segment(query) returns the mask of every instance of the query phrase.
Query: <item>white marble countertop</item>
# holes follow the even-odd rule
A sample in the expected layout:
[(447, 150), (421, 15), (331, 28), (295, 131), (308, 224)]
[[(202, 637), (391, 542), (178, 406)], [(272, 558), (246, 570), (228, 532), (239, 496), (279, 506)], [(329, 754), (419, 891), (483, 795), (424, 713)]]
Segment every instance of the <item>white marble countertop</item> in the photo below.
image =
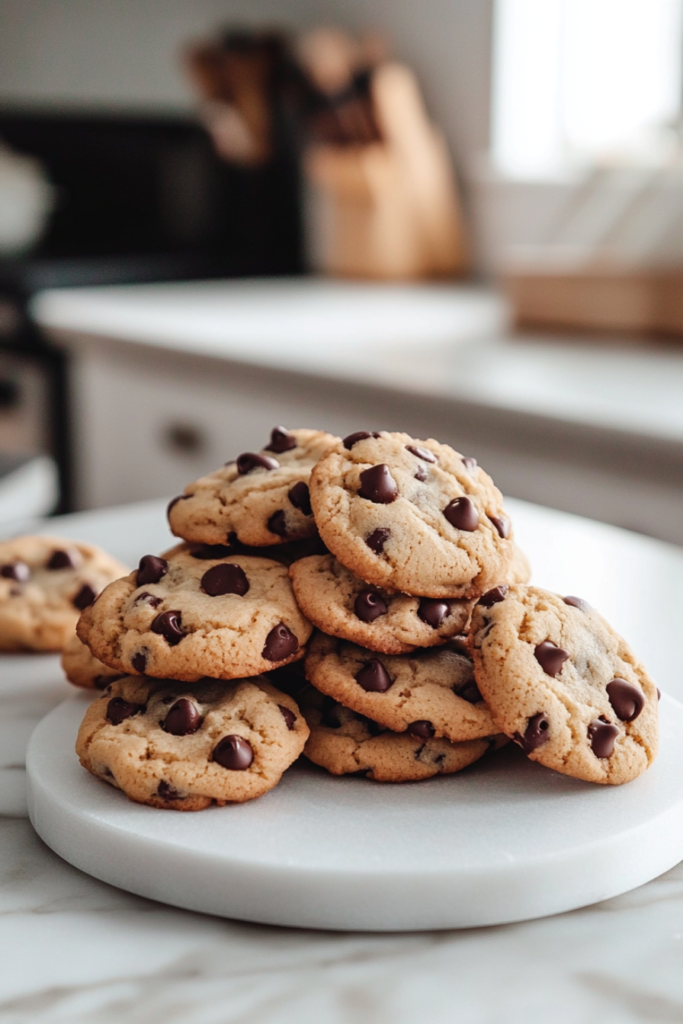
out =
[(167, 350), (381, 386), (415, 394), (462, 400), (498, 410), (526, 414), (679, 444), (683, 441), (683, 349), (627, 339), (543, 334), (509, 336), (504, 301), (485, 289), (464, 286), (363, 284), (302, 278), (133, 285), (45, 291), (34, 298), (31, 313), (41, 326), (56, 335), (82, 339), (102, 338), (130, 345), (160, 347)]
[[(23, 749), (33, 723), (68, 691), (52, 657), (19, 690), (5, 661), (0, 663), (0, 814), (0, 930), (3, 952), (0, 976), (0, 1020), (5, 1024), (106, 1024), (123, 1021), (174, 1024), (416, 1024), (485, 1023), (550, 1019), (556, 1024), (683, 1021), (683, 865), (631, 893), (592, 907), (540, 921), (476, 930), (395, 935), (338, 934), (249, 925), (176, 910), (117, 890), (76, 871), (43, 845), (23, 816)], [(509, 502), (520, 542), (531, 555), (537, 582), (565, 593), (578, 593), (593, 602), (633, 644), (663, 689), (683, 700), (678, 637), (683, 609), (683, 550), (596, 523), (517, 502)], [(120, 510), (78, 514), (41, 525), (48, 532), (98, 541), (128, 563), (168, 543), (162, 502)]]

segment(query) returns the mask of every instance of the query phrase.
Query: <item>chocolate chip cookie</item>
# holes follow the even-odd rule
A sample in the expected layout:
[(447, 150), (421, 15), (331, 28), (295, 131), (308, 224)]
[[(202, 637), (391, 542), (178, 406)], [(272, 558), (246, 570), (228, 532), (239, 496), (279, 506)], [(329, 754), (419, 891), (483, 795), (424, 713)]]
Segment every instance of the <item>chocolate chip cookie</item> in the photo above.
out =
[(255, 453), (243, 453), (220, 469), (190, 484), (183, 494), (169, 503), (168, 518), (172, 532), (185, 540), (213, 545), (225, 545), (232, 536), (243, 544), (253, 546), (275, 545), (316, 535), (316, 526), (311, 507), (308, 483), (312, 468), (327, 449), (338, 441), (336, 437), (321, 431), (302, 429), (289, 431), (282, 427), (276, 427), (267, 446)]
[(353, 710), (396, 732), (413, 731), (419, 723), (425, 738), (445, 737), (455, 743), (491, 736), (499, 732), (475, 683), (472, 664), (468, 657), (448, 644), (439, 648), (394, 656), (380, 655), (349, 642), (318, 634), (311, 641), (305, 664), (307, 677), (317, 689)]
[(642, 665), (623, 640), (596, 611), (580, 598), (569, 596), (564, 598), (536, 587), (517, 585), (509, 587), (499, 586), (483, 596), (474, 609), (469, 640), (474, 659), (477, 684), (488, 703), (498, 728), (516, 741), (530, 758), (560, 772), (586, 781), (618, 785), (629, 781), (645, 771), (656, 757), (658, 743), (657, 689)]
[(74, 634), (65, 647), (62, 653), (61, 664), (68, 681), (74, 685), (88, 689), (104, 690), (108, 684), (122, 677), (122, 673), (110, 668), (93, 656), (87, 646)]
[(437, 598), (473, 598), (506, 578), (514, 553), (512, 525), (504, 510), (502, 496), (489, 477), (473, 460), (434, 440), (418, 441), (406, 434), (358, 432), (338, 443), (319, 461), (310, 478), (311, 503), (322, 541), (344, 566), (368, 583), (413, 595)]
[(300, 696), (300, 706), (311, 732), (303, 752), (312, 761), (335, 775), (363, 774), (370, 779), (382, 782), (402, 782), (422, 780), (440, 774), (452, 774), (470, 765), (490, 750), (495, 749), (507, 742), (504, 736), (458, 743), (430, 735), (429, 723), (416, 723), (406, 732), (396, 733), (347, 708), (309, 686)]
[(186, 550), (166, 558), (149, 555), (143, 557), (137, 570), (109, 586), (78, 622), (78, 635), (96, 657), (115, 670), (193, 682), (205, 676), (226, 679), (254, 675), (301, 658), (312, 628), (296, 605), (286, 567), (270, 559), (240, 555), (224, 558), (197, 559)]
[(73, 635), (79, 615), (90, 605), (105, 586), (127, 572), (127, 568), (95, 545), (47, 536), (23, 536), (0, 543), (0, 651), (61, 651)]
[(242, 802), (261, 796), (277, 784), (282, 774), (302, 752), (309, 730), (295, 702), (260, 677), (226, 684), (207, 679), (190, 689), (179, 683), (127, 676), (113, 684), (90, 705), (78, 733), (76, 751), (83, 766), (96, 777), (122, 790), (131, 800), (160, 808), (187, 811), (202, 810), (213, 803)]

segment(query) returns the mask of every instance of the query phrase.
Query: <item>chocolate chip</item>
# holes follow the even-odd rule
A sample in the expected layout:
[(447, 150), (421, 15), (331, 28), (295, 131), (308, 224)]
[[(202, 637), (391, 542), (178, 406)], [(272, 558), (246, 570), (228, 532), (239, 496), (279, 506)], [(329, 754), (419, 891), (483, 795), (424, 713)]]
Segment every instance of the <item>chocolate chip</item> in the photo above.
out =
[(115, 697), (108, 702), (106, 716), (107, 720), (115, 725), (121, 724), (125, 720), (138, 714), (145, 711), (145, 705), (128, 701), (121, 697)]
[(420, 619), (434, 629), (438, 628), (449, 614), (451, 609), (449, 603), (445, 601), (436, 599), (422, 598), (420, 601), (417, 614)]
[(659, 688), (656, 688), (658, 702), (659, 701), (661, 700), (661, 692)]
[(437, 462), (436, 456), (430, 451), (422, 447), (406, 445), (407, 450), (422, 460), (432, 464)]
[(321, 718), (321, 725), (334, 729), (340, 728), (342, 724), (339, 715), (339, 706), (335, 700), (329, 696), (325, 696), (323, 700), (323, 706)]
[(574, 596), (568, 596), (563, 599), (565, 604), (576, 608), (585, 612), (592, 610), (590, 605), (582, 598)]
[(10, 588), (9, 595), (10, 596), (14, 597), (22, 595), (23, 592), (21, 588), (15, 586)]
[(382, 662), (378, 658), (373, 658), (366, 662), (359, 672), (355, 676), (356, 682), (365, 690), (369, 692), (386, 692), (392, 685), (392, 681)]
[(297, 637), (281, 622), (268, 633), (262, 653), (262, 657), (267, 660), (274, 662), (282, 660), (289, 657), (297, 651), (299, 646)]
[(476, 704), (483, 701), (483, 697), (475, 681), (472, 679), (459, 688), (454, 688), (455, 694), (462, 699), (471, 704)]
[(190, 555), (196, 559), (207, 560), (223, 558), (234, 552), (232, 545), (224, 545), (194, 544), (189, 551)]
[(80, 561), (74, 553), (66, 550), (55, 550), (46, 564), (46, 568), (50, 570), (72, 569), (77, 567)]
[(134, 604), (136, 605), (142, 603), (143, 601), (149, 605), (153, 609), (158, 607), (162, 602), (162, 598), (151, 594), (150, 592), (144, 591), (135, 598)]
[(181, 797), (176, 788), (164, 780), (160, 780), (157, 790), (157, 795), (162, 799), (170, 801), (181, 799)]
[(155, 633), (163, 636), (170, 646), (175, 646), (183, 639), (184, 635), (181, 626), (181, 610), (170, 610), (156, 616), (151, 625), (151, 630)]
[(375, 503), (386, 504), (391, 503), (398, 497), (398, 488), (387, 464), (378, 464), (360, 473), (361, 486), (358, 492), (360, 496)]
[(620, 678), (614, 678), (606, 687), (609, 701), (617, 717), (622, 721), (631, 721), (638, 717), (642, 711), (645, 703), (644, 693), (637, 687)]
[(592, 721), (588, 727), (587, 731), (590, 744), (594, 754), (601, 759), (609, 758), (613, 752), (616, 738), (619, 733), (618, 727), (609, 723), (602, 716)]
[(229, 735), (222, 738), (214, 749), (212, 755), (213, 761), (227, 769), (238, 771), (248, 769), (252, 763), (254, 758), (252, 747), (248, 741), (237, 735)]
[(458, 634), (453, 636), (445, 646), (446, 649), (450, 649), (456, 653), (463, 655), (469, 658), (470, 654), (467, 642), (467, 636), (464, 634)]
[(359, 431), (349, 435), (343, 439), (344, 446), (347, 450), (351, 450), (356, 443), (367, 438), (379, 438), (380, 434), (375, 432)]
[(509, 589), (509, 585), (503, 584), (491, 589), (483, 594), (481, 598), (477, 601), (477, 605), (487, 608), (491, 608), (496, 603), (502, 602), (504, 600)]
[(168, 712), (162, 726), (166, 732), (176, 736), (182, 736), (195, 733), (200, 727), (202, 719), (198, 709), (194, 703), (186, 698), (181, 698), (175, 702)]
[(431, 739), (435, 734), (435, 729), (432, 723), (426, 720), (419, 720), (409, 724), (406, 731), (411, 735), (417, 738), (425, 740)]
[(270, 444), (264, 450), (271, 451), (280, 454), (297, 447), (297, 442), (295, 437), (287, 431), (285, 427), (278, 425), (271, 432)]
[(312, 515), (312, 511), (309, 488), (305, 482), (301, 481), (293, 485), (288, 492), (288, 498), (292, 505), (299, 510), (306, 516)]
[(513, 735), (513, 739), (527, 754), (546, 743), (550, 738), (550, 723), (547, 715), (543, 711), (529, 718), (527, 726), (523, 736), (517, 732)]
[(242, 453), (236, 460), (238, 475), (245, 475), (258, 468), (263, 468), (269, 471), (278, 469), (280, 465), (276, 459), (268, 456), (264, 456), (254, 453)]
[(365, 589), (358, 594), (354, 603), (354, 611), (356, 616), (365, 623), (369, 623), (386, 614), (388, 610), (388, 606), (380, 594), (371, 589)]
[(284, 719), (289, 731), (294, 731), (296, 720), (296, 715), (288, 708), (282, 705), (277, 705)]
[(147, 660), (147, 654), (138, 651), (131, 660), (132, 669), (142, 675), (145, 671)]
[(29, 566), (25, 563), (21, 561), (17, 561), (13, 563), (4, 565), (0, 567), (0, 577), (11, 579), (17, 582), (26, 583), (30, 578), (31, 574)]
[(94, 688), (101, 691), (107, 689), (105, 688), (118, 679), (125, 678), (123, 675), (115, 676), (106, 676), (97, 674), (93, 679), (93, 684)]
[(457, 529), (467, 532), (473, 532), (478, 528), (479, 522), (478, 514), (475, 506), (471, 499), (465, 496), (452, 500), (443, 511), (443, 513), (448, 522)]
[(504, 539), (509, 536), (511, 528), (511, 523), (508, 517), (503, 515), (504, 516), (497, 517), (489, 515), (488, 518), (494, 526), (500, 537)]
[(171, 511), (176, 504), (181, 501), (189, 499), (192, 495), (179, 495), (175, 497), (168, 503), (166, 511), (167, 519), (169, 516)]
[(383, 551), (386, 542), (391, 536), (391, 531), (389, 528), (381, 527), (376, 529), (365, 538), (365, 543), (374, 553), (379, 554)]
[(288, 535), (285, 513), (283, 510), (278, 510), (271, 515), (267, 521), (267, 528), (274, 534), (282, 538), (286, 538)]
[(427, 477), (427, 470), (423, 465), (419, 465), (417, 470), (414, 475), (414, 478), (421, 482), (425, 481)]
[(243, 596), (249, 591), (250, 585), (244, 570), (238, 565), (231, 563), (223, 563), (211, 567), (202, 577), (200, 586), (208, 596), (219, 596), (231, 594)]
[(76, 595), (72, 599), (72, 603), (78, 610), (82, 611), (89, 606), (95, 601), (97, 594), (93, 587), (89, 583), (84, 583)]
[(551, 641), (546, 640), (536, 646), (534, 652), (535, 656), (545, 673), (555, 678), (560, 672), (564, 663), (569, 657), (568, 652), (560, 648)]
[(468, 472), (472, 473), (476, 469), (478, 464), (476, 459), (472, 457), (462, 457), (463, 466), (464, 465)]
[(140, 560), (136, 578), (137, 587), (159, 582), (161, 578), (167, 574), (168, 570), (168, 562), (163, 558), (151, 555), (145, 555)]

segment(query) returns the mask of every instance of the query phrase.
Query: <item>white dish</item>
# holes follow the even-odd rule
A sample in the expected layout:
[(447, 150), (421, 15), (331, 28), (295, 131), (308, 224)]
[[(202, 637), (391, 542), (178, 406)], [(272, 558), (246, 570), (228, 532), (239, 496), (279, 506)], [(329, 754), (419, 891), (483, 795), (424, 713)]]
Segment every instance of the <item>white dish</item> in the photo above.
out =
[(683, 858), (683, 706), (664, 695), (661, 704), (662, 746), (653, 769), (626, 787), (602, 787), (569, 779), (529, 762), (512, 746), (458, 775), (408, 785), (382, 785), (355, 778), (336, 779), (312, 767), (294, 766), (275, 790), (255, 802), (190, 814), (165, 812), (129, 802), (122, 793), (96, 780), (80, 767), (74, 753), (74, 741), (88, 698), (77, 694), (50, 713), (35, 730), (28, 749), (29, 810), (32, 823), (43, 840), (64, 859), (97, 878), (152, 899), (211, 914), (273, 924), (347, 930), (413, 930), (497, 924), (567, 911), (621, 894), (663, 873)]

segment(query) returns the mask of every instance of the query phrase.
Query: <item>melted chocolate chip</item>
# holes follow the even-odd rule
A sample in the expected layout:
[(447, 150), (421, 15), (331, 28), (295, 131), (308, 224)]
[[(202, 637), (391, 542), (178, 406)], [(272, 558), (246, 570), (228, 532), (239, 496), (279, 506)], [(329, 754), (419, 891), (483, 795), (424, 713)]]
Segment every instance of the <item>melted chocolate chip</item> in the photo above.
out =
[(291, 487), (288, 493), (288, 498), (292, 505), (300, 511), (306, 516), (312, 515), (312, 511), (309, 488), (305, 482), (299, 481)]
[(430, 450), (417, 446), (406, 445), (406, 449), (417, 457), (424, 461), (432, 464), (437, 462), (437, 458)]
[(536, 659), (541, 666), (544, 672), (550, 676), (555, 677), (559, 674), (565, 661), (569, 658), (568, 652), (554, 644), (552, 641), (546, 640), (536, 646), (534, 652)]
[(347, 450), (351, 450), (356, 443), (367, 438), (379, 438), (380, 434), (375, 432), (359, 431), (349, 435), (343, 439), (344, 446)]
[(398, 497), (398, 488), (387, 464), (378, 464), (360, 473), (360, 479), (361, 485), (358, 492), (359, 496), (376, 503), (383, 504), (390, 504)]
[(289, 731), (294, 731), (296, 720), (296, 715), (288, 708), (282, 705), (277, 705), (284, 719)]
[(457, 529), (467, 532), (473, 532), (479, 527), (479, 517), (475, 506), (471, 499), (465, 496), (452, 500), (443, 511), (443, 513), (448, 522)]
[(186, 698), (180, 698), (173, 705), (168, 712), (163, 723), (164, 730), (172, 735), (181, 736), (192, 734), (198, 730), (202, 721), (199, 711), (194, 703)]
[(470, 654), (467, 642), (467, 636), (464, 634), (457, 634), (449, 640), (449, 641), (445, 646), (446, 649), (450, 649), (456, 653), (463, 655), (469, 658)]
[(482, 595), (482, 596), (477, 602), (478, 605), (486, 608), (490, 608), (496, 603), (502, 602), (504, 600), (509, 589), (509, 585), (503, 584), (491, 589)]
[(391, 530), (385, 527), (381, 527), (376, 529), (364, 539), (366, 544), (375, 554), (380, 554), (383, 550), (387, 540), (391, 537)]
[(157, 790), (157, 795), (162, 799), (169, 801), (174, 801), (182, 798), (176, 789), (176, 788), (164, 780), (160, 780)]
[(95, 601), (97, 594), (93, 587), (89, 583), (84, 583), (78, 592), (72, 599), (72, 603), (78, 610), (82, 611), (89, 606)]
[(289, 657), (297, 651), (299, 646), (297, 637), (281, 622), (268, 633), (262, 653), (262, 657), (267, 660), (274, 662), (282, 660)]
[(135, 672), (143, 674), (145, 671), (147, 660), (147, 655), (142, 652), (137, 652), (131, 660), (131, 665)]
[(181, 625), (181, 610), (171, 610), (158, 614), (153, 621), (151, 627), (152, 632), (163, 636), (170, 646), (175, 646), (183, 639), (184, 635)]
[(414, 475), (414, 478), (423, 483), (427, 478), (427, 470), (423, 465), (419, 465), (417, 470)]
[(446, 617), (450, 614), (450, 604), (445, 601), (436, 599), (422, 598), (420, 601), (417, 614), (420, 619), (434, 629), (438, 628)]
[(55, 550), (46, 564), (47, 570), (75, 569), (80, 560), (74, 553), (66, 550)]
[(284, 510), (278, 510), (271, 515), (267, 521), (267, 526), (271, 533), (284, 539), (288, 536), (287, 524)]
[(179, 502), (183, 500), (187, 500), (192, 496), (188, 495), (180, 495), (175, 497), (168, 503), (166, 511), (167, 519), (169, 516), (171, 511), (175, 505)]
[(249, 591), (250, 585), (244, 570), (238, 565), (231, 563), (223, 563), (211, 567), (202, 577), (200, 585), (203, 591), (210, 596), (219, 596), (231, 594), (243, 596)]
[(431, 739), (435, 734), (435, 729), (432, 723), (427, 720), (419, 720), (409, 724), (406, 731), (411, 735), (417, 738), (425, 740)]
[(231, 770), (239, 771), (248, 769), (252, 763), (254, 758), (253, 749), (248, 741), (237, 735), (229, 735), (222, 738), (214, 749), (212, 755), (213, 761), (225, 768)]
[(139, 566), (136, 577), (136, 582), (138, 587), (159, 582), (168, 572), (168, 562), (163, 558), (151, 555), (145, 555), (140, 560)]
[(618, 727), (609, 723), (602, 716), (592, 721), (588, 727), (587, 731), (590, 744), (595, 756), (601, 759), (609, 758), (613, 752), (616, 738), (619, 733)]
[(325, 696), (323, 700), (323, 705), (321, 719), (321, 725), (334, 729), (340, 728), (342, 724), (339, 715), (339, 706), (335, 700), (329, 696)]
[(509, 536), (511, 528), (511, 523), (508, 517), (503, 515), (499, 517), (489, 515), (488, 518), (494, 526), (500, 537), (504, 539)]
[(476, 469), (478, 464), (476, 459), (472, 457), (462, 457), (463, 466), (464, 465), (468, 472), (473, 473)]
[(385, 692), (392, 686), (392, 681), (387, 671), (381, 661), (375, 657), (367, 661), (355, 677), (356, 681), (362, 688), (368, 692)]
[(514, 734), (513, 739), (527, 754), (546, 743), (550, 738), (550, 723), (547, 715), (543, 711), (529, 718), (526, 730), (522, 736), (519, 732)]
[(106, 716), (107, 720), (115, 725), (121, 724), (125, 720), (138, 714), (146, 710), (145, 705), (128, 701), (121, 697), (115, 697), (108, 702)]
[(622, 721), (631, 721), (638, 717), (642, 711), (645, 703), (644, 693), (637, 687), (620, 678), (614, 678), (606, 687), (609, 701), (617, 717)]
[(472, 679), (457, 689), (454, 689), (455, 694), (462, 699), (471, 704), (476, 704), (483, 701), (483, 697), (474, 679)]
[(277, 460), (269, 456), (264, 456), (254, 453), (242, 453), (236, 460), (238, 475), (245, 475), (258, 468), (262, 468), (270, 471), (278, 469), (281, 466)]
[(659, 688), (656, 688), (658, 702), (659, 701), (661, 700), (661, 692)]
[(190, 555), (196, 559), (204, 560), (221, 559), (234, 552), (232, 545), (222, 545), (194, 544), (189, 551)]
[(362, 622), (369, 623), (386, 614), (388, 610), (388, 606), (380, 594), (370, 588), (362, 591), (357, 596), (354, 603), (354, 613)]
[(30, 578), (31, 574), (29, 566), (25, 563), (21, 561), (17, 561), (13, 563), (4, 565), (0, 567), (0, 577), (11, 579), (17, 582), (26, 583)]
[(582, 598), (570, 595), (564, 598), (563, 600), (565, 604), (576, 608), (582, 611), (586, 612), (591, 610), (591, 606)]
[(265, 450), (280, 454), (297, 447), (297, 442), (295, 437), (287, 431), (285, 427), (278, 425), (271, 432), (270, 443), (266, 446)]
[(150, 592), (144, 591), (135, 598), (134, 604), (136, 605), (142, 603), (143, 601), (149, 605), (153, 609), (158, 607), (162, 602), (162, 598), (151, 594)]

